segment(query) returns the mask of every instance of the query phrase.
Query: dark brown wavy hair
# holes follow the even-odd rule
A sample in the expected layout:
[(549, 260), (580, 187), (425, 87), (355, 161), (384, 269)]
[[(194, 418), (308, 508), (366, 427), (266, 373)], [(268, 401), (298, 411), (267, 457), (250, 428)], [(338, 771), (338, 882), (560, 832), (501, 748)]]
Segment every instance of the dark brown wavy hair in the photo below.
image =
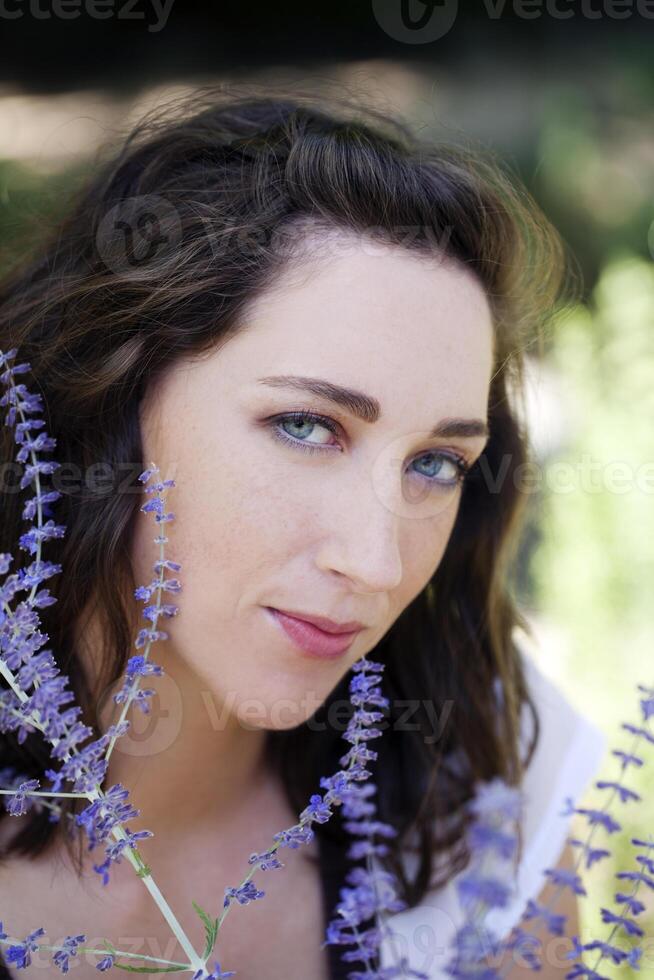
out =
[[(53, 459), (84, 471), (93, 464), (106, 463), (114, 474), (144, 470), (138, 410), (147, 387), (176, 359), (212, 348), (240, 330), (250, 304), (268, 290), (293, 261), (305, 230), (340, 230), (370, 236), (416, 254), (445, 256), (472, 271), (485, 290), (493, 316), (496, 352), (488, 408), (490, 439), (462, 493), (455, 527), (434, 576), (368, 656), (385, 664), (381, 690), (391, 700), (384, 733), (376, 742), (377, 817), (398, 829), (384, 864), (398, 876), (403, 899), (412, 907), (468, 863), (465, 807), (476, 781), (499, 777), (518, 785), (538, 739), (538, 719), (523, 673), (514, 628), (529, 630), (510, 581), (526, 500), (514, 475), (531, 455), (519, 407), (524, 378), (524, 351), (543, 340), (544, 322), (562, 303), (569, 269), (565, 245), (522, 184), (490, 151), (460, 143), (424, 142), (402, 120), (347, 99), (277, 92), (273, 95), (222, 89), (200, 93), (146, 117), (108, 160), (100, 158), (57, 225), (0, 285), (0, 349), (18, 348), (18, 359), (32, 365), (28, 388), (44, 397), (47, 432), (58, 440)], [(122, 675), (133, 649), (134, 581), (127, 548), (142, 495), (115, 491), (65, 493), (56, 504), (56, 521), (67, 525), (64, 539), (47, 543), (45, 558), (62, 563), (63, 572), (47, 582), (58, 601), (41, 612), (42, 629), (81, 706), (81, 720), (99, 733), (99, 696)], [(298, 814), (347, 749), (342, 727), (302, 724), (292, 730), (268, 732), (269, 759), (277, 767), (292, 806)], [(50, 845), (70, 820), (51, 821), (45, 803), (33, 804), (3, 852), (35, 856)], [(47, 745), (37, 732), (19, 744), (13, 732), (0, 740), (0, 766), (24, 779), (41, 776), (51, 762)], [(101, 613), (110, 654), (94, 677), (85, 676), (74, 633), (89, 603)], [(21, 496), (3, 485), (0, 551), (13, 552), (23, 527)], [(521, 757), (519, 737), (522, 706), (531, 710), (536, 729), (526, 757)], [(315, 828), (324, 840), (345, 846), (348, 836), (336, 818)], [(348, 699), (349, 672), (313, 717), (325, 722), (332, 702)], [(453, 708), (445, 729), (435, 742), (427, 701), (440, 713)], [(415, 875), (409, 875), (400, 856), (405, 847), (419, 854)], [(12, 460), (15, 449), (8, 428), (2, 427), (2, 460)], [(80, 811), (86, 801), (61, 800), (62, 818)], [(406, 704), (414, 706), (407, 730)]]

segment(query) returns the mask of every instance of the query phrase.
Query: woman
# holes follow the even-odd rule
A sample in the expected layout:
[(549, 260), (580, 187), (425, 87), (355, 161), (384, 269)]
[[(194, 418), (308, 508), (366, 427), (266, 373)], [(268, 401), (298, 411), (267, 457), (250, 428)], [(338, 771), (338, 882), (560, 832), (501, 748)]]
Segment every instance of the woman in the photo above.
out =
[[(385, 664), (383, 690), (391, 705), (375, 766), (378, 817), (398, 829), (383, 865), (394, 871), (410, 911), (438, 903), (468, 860), (463, 809), (477, 779), (522, 782), (538, 743), (538, 710), (513, 633), (526, 625), (507, 584), (525, 499), (517, 475), (529, 452), (517, 412), (525, 347), (539, 337), (539, 325), (561, 296), (565, 267), (562, 243), (533, 201), (496, 163), (466, 149), (421, 144), (399, 121), (301, 97), (221, 94), (137, 126), (115, 158), (98, 170), (37, 258), (8, 277), (0, 298), (0, 349), (18, 348), (47, 407), (48, 432), (56, 438), (63, 540), (49, 544), (48, 558), (64, 566), (51, 585), (58, 602), (42, 611), (42, 625), (90, 725), (100, 733), (120, 714), (115, 702), (139, 623), (134, 588), (149, 581), (158, 552), (137, 476), (151, 460), (174, 481), (166, 556), (181, 564), (179, 610), (152, 655), (163, 670), (147, 729), (119, 739), (103, 786), (123, 784), (154, 835), (139, 848), (188, 936), (202, 945), (202, 928), (192, 902), (216, 914), (225, 888), (244, 879), (249, 853), (265, 850), (277, 830), (292, 825), (323, 777), (339, 769), (351, 666), (364, 655)], [(124, 861), (106, 889), (91, 866), (100, 859), (63, 830), (85, 803), (67, 799), (54, 822), (46, 805), (0, 822), (4, 846), (0, 890), (6, 930), (18, 937), (43, 924), (51, 940), (85, 932), (89, 946), (105, 937), (121, 949), (179, 961), (183, 954), (142, 882)], [(256, 878), (267, 898), (228, 916), (217, 943), (221, 964), (243, 978), (323, 978), (348, 975), (340, 947), (320, 947), (347, 871), (348, 835), (337, 814), (275, 874)], [(41, 776), (52, 760), (37, 735), (22, 743), (3, 735), (0, 763), (27, 778)], [(0, 550), (11, 551), (21, 528), (21, 496), (5, 487)], [(297, 621), (306, 616), (327, 619), (329, 631), (349, 630), (342, 643)], [(73, 963), (79, 980), (98, 975), (91, 954)], [(20, 975), (34, 976), (49, 959), (39, 956)], [(441, 976), (443, 960), (431, 956), (429, 976)], [(571, 712), (569, 733), (587, 731)], [(407, 875), (405, 857), (413, 845), (414, 871)], [(413, 958), (425, 953), (413, 936)]]

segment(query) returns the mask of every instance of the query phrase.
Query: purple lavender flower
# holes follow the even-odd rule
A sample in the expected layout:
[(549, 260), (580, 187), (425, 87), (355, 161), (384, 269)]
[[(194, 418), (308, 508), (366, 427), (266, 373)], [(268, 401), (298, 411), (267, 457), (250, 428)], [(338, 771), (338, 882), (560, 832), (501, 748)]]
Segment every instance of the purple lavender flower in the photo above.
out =
[(648, 722), (649, 718), (654, 717), (654, 688), (649, 688), (642, 685), (638, 685), (638, 690), (645, 694), (645, 698), (640, 700), (640, 705), (642, 712), (644, 722)]
[(325, 823), (329, 821), (333, 813), (328, 804), (324, 802), (323, 797), (319, 794), (313, 794), (310, 798), (309, 805), (304, 809), (300, 815), (301, 819), (310, 819), (316, 822)]
[(527, 907), (522, 919), (526, 920), (542, 918), (547, 924), (548, 930), (553, 934), (559, 936), (564, 935), (564, 929), (567, 916), (550, 912), (548, 906), (542, 906), (530, 898), (527, 903)]
[(562, 816), (570, 816), (575, 813), (584, 814), (587, 818), (588, 822), (592, 825), (596, 824), (602, 826), (609, 833), (615, 833), (623, 828), (621, 824), (616, 821), (604, 809), (600, 810), (596, 808), (578, 808), (574, 807), (572, 798), (567, 797), (565, 801), (566, 807), (561, 813)]
[[(58, 806), (43, 798), (35, 796), (26, 785), (31, 780), (27, 774), (18, 772), (11, 766), (0, 768), (0, 788), (18, 791), (18, 795), (3, 794), (2, 798), (6, 809), (11, 812), (16, 804), (16, 800), (20, 795), (22, 812), (26, 813), (33, 808), (40, 810), (46, 808), (49, 812), (49, 819), (53, 822), (57, 822), (59, 818), (58, 813)], [(33, 785), (31, 790), (37, 789)]]
[[(2, 587), (2, 598), (7, 606), (17, 591), (31, 589), (28, 599), (3, 616), (0, 633), (0, 652), (7, 671), (17, 671), (16, 676), (5, 674), (13, 689), (3, 693), (0, 726), (3, 731), (17, 731), (20, 744), (37, 726), (54, 745), (52, 754), (55, 759), (77, 754), (77, 744), (93, 733), (76, 719), (81, 710), (77, 706), (61, 711), (62, 706), (73, 700), (73, 693), (65, 690), (69, 679), (60, 674), (50, 651), (36, 652), (47, 638), (37, 631), (39, 620), (36, 609), (45, 607), (55, 601), (47, 590), (36, 591), (40, 582), (61, 570), (61, 566), (41, 561), (41, 543), (50, 537), (62, 537), (65, 527), (42, 523), (43, 510), (60, 494), (40, 492), (40, 474), (53, 471), (58, 464), (39, 463), (35, 452), (52, 450), (56, 442), (43, 433), (32, 439), (28, 430), (43, 427), (43, 421), (24, 417), (41, 409), (40, 396), (31, 396), (24, 385), (15, 385), (14, 376), (29, 371), (29, 364), (9, 365), (17, 350), (0, 355), (0, 362), (6, 369), (0, 377), (9, 386), (0, 403), (11, 406), (5, 422), (15, 426), (15, 441), (21, 446), (16, 459), (22, 463), (33, 460), (20, 483), (23, 488), (34, 480), (38, 491), (22, 515), (26, 519), (37, 515), (37, 526), (21, 538), (20, 547), (37, 555), (36, 561), (9, 578)], [(19, 796), (8, 812), (23, 813), (24, 796)], [(7, 573), (12, 556), (2, 555), (0, 563), (3, 572)], [(29, 697), (24, 691), (31, 686), (35, 689)], [(105, 773), (95, 772), (99, 779)]]
[[(27, 417), (42, 411), (41, 398), (15, 382), (15, 376), (28, 372), (29, 364), (11, 365), (17, 350), (0, 353), (0, 365), (5, 369), (0, 377), (6, 388), (0, 404), (8, 407), (5, 424), (15, 427), (14, 438), (19, 447), (16, 458), (24, 467), (21, 489), (35, 483), (35, 495), (26, 503), (22, 519), (37, 521), (19, 540), (19, 548), (36, 556), (29, 566), (8, 577), (0, 587), (0, 667), (11, 688), (0, 695), (0, 732), (15, 731), (20, 744), (38, 728), (52, 744), (51, 757), (63, 760), (60, 771), (46, 770), (58, 793), (64, 778), (73, 782), (76, 790), (93, 794), (95, 798), (77, 822), (88, 834), (92, 848), (128, 818), (140, 812), (122, 802), (126, 795), (119, 786), (97, 797), (109, 762), (103, 756), (109, 742), (107, 757), (116, 739), (126, 732), (130, 724), (123, 719), (93, 743), (80, 747), (93, 731), (77, 719), (82, 710), (77, 706), (66, 707), (75, 697), (66, 687), (70, 679), (60, 674), (50, 650), (39, 650), (48, 638), (38, 631), (38, 611), (56, 601), (47, 588), (38, 590), (41, 582), (62, 570), (61, 566), (41, 560), (42, 543), (63, 536), (66, 527), (42, 518), (50, 516), (50, 505), (61, 495), (54, 491), (42, 492), (41, 477), (52, 473), (60, 464), (38, 460), (37, 453), (51, 451), (57, 443), (44, 432), (32, 435), (46, 424), (42, 420)], [(126, 827), (121, 838), (107, 849), (107, 860), (97, 869), (108, 882), (108, 863), (117, 860), (126, 846), (134, 849), (138, 840), (153, 834), (149, 831), (132, 832)], [(11, 816), (26, 813), (29, 795), (40, 785), (37, 779), (22, 780), (4, 803)], [(165, 514), (160, 491), (175, 482), (166, 480), (148, 488), (145, 492), (156, 495), (144, 509), (155, 509), (157, 523), (173, 520), (174, 514)], [(22, 944), (10, 947), (8, 957), (22, 967), (28, 965), (32, 939), (44, 931), (39, 929)], [(130, 660), (129, 681), (137, 674), (161, 673), (161, 669), (141, 656)], [(53, 958), (56, 965), (66, 973), (70, 956), (76, 954), (75, 937), (68, 937), (64, 948)], [(152, 589), (179, 591), (178, 581), (162, 579), (166, 560), (160, 555), (156, 568), (160, 575)], [(146, 618), (155, 624), (158, 615), (174, 616), (176, 607), (158, 602), (147, 610)], [(0, 553), (0, 573), (7, 576), (13, 557)], [(16, 593), (30, 590), (27, 599), (10, 608)], [(158, 472), (156, 466), (140, 475), (143, 483)], [(145, 642), (167, 635), (156, 631)], [(166, 539), (161, 533), (157, 539), (162, 545)], [(103, 969), (108, 969), (111, 963), (105, 958)], [(139, 691), (141, 703), (148, 693)], [(180, 566), (171, 562), (175, 571)]]
[(480, 825), (485, 826), (492, 825), (496, 820), (516, 821), (520, 819), (523, 803), (522, 795), (516, 788), (509, 786), (501, 778), (497, 777), (489, 781), (478, 783), (475, 789), (475, 793), (468, 805), (469, 811), (477, 817)]
[[(382, 715), (362, 708), (366, 701), (379, 706), (387, 706), (388, 702), (378, 691), (379, 677), (371, 676), (383, 672), (384, 665), (362, 660), (352, 667), (355, 675), (350, 685), (351, 699), (356, 708), (344, 736), (352, 745), (352, 749), (340, 759), (341, 764), (349, 767), (319, 781), (326, 793), (312, 795), (308, 805), (301, 813), (299, 823), (274, 835), (275, 847), (260, 854), (252, 853), (248, 863), (264, 870), (284, 867), (274, 853), (281, 847), (296, 849), (313, 838), (311, 822), (324, 823), (332, 817), (332, 806), (343, 804), (350, 832), (359, 834), (367, 840), (355, 842), (348, 853), (369, 856), (373, 853), (386, 853), (386, 846), (371, 844), (370, 835), (395, 836), (394, 829), (378, 821), (364, 820), (358, 825), (353, 821), (373, 816), (375, 805), (367, 802), (365, 798), (375, 791), (374, 785), (363, 787), (356, 784), (370, 777), (365, 763), (378, 755), (360, 744), (382, 733), (368, 726), (381, 719)], [(341, 891), (343, 910), (347, 904), (350, 928), (366, 911), (399, 910), (406, 906), (397, 901), (391, 875), (384, 873), (376, 875), (361, 868), (356, 868), (350, 881), (356, 888)], [(327, 942), (358, 943), (359, 951), (345, 954), (344, 959), (369, 959), (381, 940), (381, 929), (357, 930), (356, 940), (349, 934), (345, 936), (338, 922), (329, 927)], [(238, 888), (225, 889), (224, 909), (228, 909), (234, 897), (243, 904), (266, 894), (257, 890), (253, 882), (247, 881)], [(396, 976), (386, 971), (382, 973), (356, 973), (356, 976), (379, 977)], [(425, 977), (422, 973), (406, 973), (410, 976)], [(150, 597), (145, 591), (142, 596), (146, 600)]]
[[(604, 941), (594, 939), (583, 945), (578, 935), (572, 937), (573, 948), (565, 957), (576, 961), (566, 976), (566, 980), (584, 976), (592, 980), (603, 980), (597, 972), (597, 966), (602, 959), (612, 959), (614, 963), (627, 962), (636, 968), (642, 953), (641, 947), (633, 947), (628, 953), (611, 944), (614, 934), (620, 929), (627, 937), (642, 936), (644, 931), (626, 914), (637, 915), (646, 907), (634, 897), (640, 885), (654, 889), (654, 863), (648, 853), (654, 846), (654, 839), (647, 841), (632, 837), (633, 845), (647, 848), (647, 853), (636, 855), (636, 860), (644, 869), (616, 873), (617, 878), (635, 882), (632, 893), (616, 892), (615, 901), (623, 907), (618, 914), (602, 907), (602, 921), (613, 926), (608, 939)], [(566, 816), (576, 813), (585, 816), (591, 828), (588, 841), (583, 842), (575, 838), (568, 838), (568, 842), (581, 849), (579, 860), (574, 870), (546, 868), (544, 873), (559, 887), (546, 907), (530, 901), (523, 919), (541, 919), (550, 933), (563, 936), (564, 916), (552, 915), (551, 909), (559, 894), (566, 888), (579, 895), (585, 895), (586, 891), (577, 872), (579, 864), (585, 855), (587, 868), (611, 854), (606, 848), (591, 847), (590, 839), (596, 827), (602, 827), (609, 835), (621, 829), (621, 825), (608, 814), (607, 808), (615, 795), (622, 804), (641, 797), (618, 780), (600, 780), (595, 783), (598, 789), (611, 789), (611, 795), (603, 809), (575, 807), (571, 798), (567, 798), (561, 815)], [(613, 750), (613, 754), (621, 761), (621, 773), (625, 772), (629, 766), (642, 766), (644, 760), (635, 754), (635, 744), (627, 750), (621, 749)], [(640, 701), (643, 723), (647, 724), (652, 711), (652, 690), (639, 685), (637, 689), (648, 696)], [(620, 726), (634, 736), (634, 744), (640, 739), (654, 743), (654, 739), (646, 729), (626, 722)], [(596, 950), (600, 952), (592, 968), (583, 960), (584, 954)], [(540, 969), (540, 963), (535, 959), (528, 964), (533, 969)], [(519, 935), (523, 938), (527, 934), (520, 926)], [(509, 943), (506, 948), (512, 948), (514, 944)]]
[(635, 735), (639, 738), (643, 738), (653, 744), (654, 744), (654, 736), (647, 729), (628, 723), (622, 723), (621, 727)]
[(63, 949), (56, 952), (53, 957), (53, 961), (60, 969), (63, 974), (69, 972), (69, 957), (77, 955), (77, 946), (86, 940), (86, 936), (82, 934), (75, 936), (67, 936), (63, 943)]
[(120, 856), (125, 848), (129, 846), (130, 848), (135, 849), (137, 840), (145, 839), (153, 836), (152, 832), (148, 830), (143, 830), (135, 832), (130, 831), (128, 827), (124, 827), (125, 837), (108, 845), (106, 852), (108, 859), (116, 863), (120, 863)]
[(366, 767), (366, 762), (377, 758), (377, 753), (360, 744), (380, 736), (382, 731), (371, 726), (383, 718), (383, 713), (365, 709), (366, 702), (379, 707), (388, 707), (389, 701), (378, 691), (384, 664), (366, 660), (364, 656), (352, 666), (353, 676), (350, 683), (350, 698), (356, 709), (343, 736), (354, 747), (338, 761), (349, 768), (321, 781), (320, 785), (327, 789), (325, 804), (343, 804), (344, 826), (350, 834), (363, 839), (353, 841), (346, 855), (353, 860), (366, 858), (367, 868), (355, 867), (346, 875), (347, 886), (340, 889), (340, 899), (335, 910), (337, 917), (328, 924), (324, 945), (356, 945), (356, 949), (344, 951), (341, 958), (346, 962), (364, 961), (365, 969), (348, 973), (349, 980), (378, 980), (399, 976), (426, 978), (425, 974), (413, 970), (404, 959), (396, 968), (381, 970), (371, 965), (377, 956), (384, 934), (390, 931), (387, 926), (364, 927), (367, 922), (376, 920), (377, 915), (404, 910), (407, 904), (398, 898), (395, 877), (386, 871), (373, 871), (372, 859), (374, 855), (382, 856), (388, 853), (387, 845), (375, 842), (375, 837), (391, 838), (398, 834), (394, 827), (373, 818), (377, 808), (371, 798), (377, 790)]
[[(453, 955), (445, 968), (447, 974), (459, 980), (474, 977), (495, 980), (499, 975), (495, 969), (485, 965), (482, 960), (490, 954), (497, 954), (504, 946), (492, 932), (481, 925), (481, 919), (489, 909), (505, 907), (512, 893), (514, 882), (509, 883), (503, 866), (512, 858), (517, 845), (515, 826), (521, 818), (524, 799), (520, 788), (507, 785), (501, 778), (497, 777), (489, 781), (476, 784), (474, 797), (468, 802), (467, 809), (473, 817), (465, 835), (472, 855), (469, 867), (456, 882), (458, 897), (465, 914), (464, 924), (457, 930)], [(513, 939), (524, 944), (525, 932)]]
[(251, 854), (248, 860), (248, 864), (258, 864), (261, 870), (266, 870), (284, 867), (277, 857), (274, 849), (269, 849), (268, 851), (259, 853), (255, 852)]
[[(91, 729), (74, 720), (80, 708), (69, 709), (66, 721), (72, 725), (63, 729), (61, 706), (72, 699), (72, 694), (64, 690), (68, 678), (52, 676), (57, 669), (50, 658), (43, 661), (40, 685), (22, 710), (31, 713), (37, 710), (46, 721), (45, 732), (57, 740), (52, 753), (54, 758), (64, 758), (64, 763), (59, 773), (47, 772), (60, 784), (63, 778), (73, 781), (75, 790), (96, 792), (106, 773), (109, 752), (103, 757), (108, 744), (128, 730), (129, 722), (124, 719), (114, 725), (100, 738), (80, 749), (78, 745), (92, 734)], [(118, 792), (123, 799), (127, 792), (114, 786), (113, 791), (91, 804), (78, 818), (77, 823), (85, 828), (92, 849), (101, 841), (105, 841), (115, 827), (141, 812), (131, 807), (113, 807)], [(114, 697), (117, 702), (126, 701), (126, 708), (134, 699), (142, 708), (145, 697), (155, 692), (136, 689), (140, 677), (150, 674), (160, 675), (163, 668), (146, 660), (143, 654), (130, 659), (127, 670), (127, 679), (122, 691)], [(137, 840), (154, 835), (149, 831), (133, 832), (125, 827), (125, 836), (107, 847), (106, 853), (109, 862), (120, 862), (120, 856), (126, 845), (135, 848)], [(160, 574), (155, 586), (160, 587), (167, 583), (162, 574), (167, 562), (161, 558), (157, 564)], [(103, 884), (108, 884), (108, 862), (95, 867), (102, 876)], [(173, 615), (177, 608), (166, 603), (162, 608), (163, 615)], [(170, 480), (147, 489), (149, 493), (173, 484)], [(17, 808), (24, 797), (18, 796)], [(48, 720), (54, 724), (48, 732)], [(172, 563), (176, 571), (180, 566), (176, 563)], [(158, 472), (155, 468), (145, 473)]]
[(75, 818), (78, 826), (87, 826), (89, 837), (95, 837), (95, 843), (106, 840), (113, 827), (120, 821), (125, 821), (137, 815), (138, 811), (129, 804), (122, 802), (128, 798), (128, 791), (119, 784), (115, 784), (105, 793), (103, 797), (93, 802)]
[(192, 980), (224, 980), (224, 979), (235, 975), (235, 971), (228, 971), (222, 972), (219, 962), (215, 961), (213, 972), (209, 973), (205, 970), (197, 970), (193, 976)]
[(40, 927), (29, 934), (21, 943), (9, 946), (6, 953), (6, 962), (9, 964), (15, 964), (17, 969), (27, 968), (32, 963), (31, 954), (39, 948), (39, 944), (34, 941), (37, 937), (45, 934), (44, 928)]
[(586, 858), (586, 868), (590, 869), (595, 862), (611, 855), (608, 850), (600, 848), (594, 848), (589, 844), (576, 838), (568, 838), (568, 842), (575, 847), (579, 847)]
[(595, 782), (595, 786), (600, 789), (612, 789), (619, 794), (621, 802), (627, 802), (630, 800), (640, 801), (641, 797), (634, 791), (624, 786), (621, 782), (613, 781), (600, 780)]
[(31, 790), (37, 789), (39, 785), (39, 780), (35, 779), (30, 779), (20, 784), (15, 794), (7, 799), (6, 808), (11, 815), (18, 816), (27, 812), (26, 799), (25, 794)]
[(566, 869), (552, 868), (554, 869), (546, 869), (544, 873), (551, 878), (554, 884), (569, 888), (575, 895), (587, 895), (586, 891), (583, 886), (580, 876), (573, 871)]
[(252, 881), (249, 881), (238, 887), (229, 887), (225, 889), (224, 908), (228, 908), (232, 900), (236, 899), (240, 904), (245, 905), (257, 899), (264, 897), (265, 892), (258, 890)]
[(273, 837), (280, 847), (288, 847), (292, 849), (297, 849), (303, 843), (310, 842), (314, 835), (312, 830), (302, 822), (288, 829), (283, 830), (275, 834)]
[(126, 671), (126, 679), (120, 691), (113, 695), (113, 700), (118, 704), (132, 701), (138, 705), (145, 714), (149, 713), (149, 706), (146, 699), (157, 693), (152, 689), (138, 689), (139, 677), (151, 675), (162, 676), (163, 668), (159, 665), (145, 660), (144, 655), (136, 655), (129, 659)]

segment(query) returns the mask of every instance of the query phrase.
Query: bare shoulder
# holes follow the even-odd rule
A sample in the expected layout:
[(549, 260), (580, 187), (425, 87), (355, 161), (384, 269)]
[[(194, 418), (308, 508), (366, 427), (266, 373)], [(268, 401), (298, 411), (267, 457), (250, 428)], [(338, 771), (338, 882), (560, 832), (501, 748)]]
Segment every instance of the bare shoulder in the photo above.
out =
[[(551, 906), (552, 913), (566, 916), (563, 936), (556, 936), (549, 932), (544, 922), (540, 919), (521, 923), (526, 931), (536, 936), (540, 941), (540, 945), (535, 951), (541, 967), (538, 971), (539, 980), (562, 980), (572, 966), (572, 962), (564, 957), (573, 947), (571, 936), (579, 935), (579, 906), (577, 896), (568, 888), (560, 889), (547, 878), (545, 884), (535, 901), (542, 906)], [(504, 980), (533, 980), (534, 971), (527, 966), (516, 950), (514, 958)], [(567, 842), (555, 867), (562, 870), (574, 870), (577, 856), (571, 845)]]
[[(71, 864), (58, 847), (54, 846), (39, 856), (8, 855), (0, 861), (0, 906), (3, 929), (11, 939), (21, 941), (30, 933), (40, 928), (46, 930), (37, 942), (59, 946), (68, 934), (79, 934), (78, 922), (88, 927), (94, 915), (94, 897), (92, 888), (77, 876)], [(52, 966), (52, 953), (35, 951), (32, 955), (32, 963), (20, 971), (20, 976), (26, 980), (34, 980), (43, 975), (43, 970)], [(85, 980), (85, 975), (98, 977), (96, 969), (92, 975), (89, 968), (76, 967), (77, 980)]]

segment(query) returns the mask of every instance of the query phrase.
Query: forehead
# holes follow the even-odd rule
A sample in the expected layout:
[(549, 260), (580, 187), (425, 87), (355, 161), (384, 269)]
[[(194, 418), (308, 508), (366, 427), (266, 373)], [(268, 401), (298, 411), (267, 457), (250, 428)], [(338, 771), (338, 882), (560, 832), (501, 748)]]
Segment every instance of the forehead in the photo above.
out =
[(257, 299), (243, 319), (244, 328), (220, 351), (221, 367), (235, 383), (246, 384), (263, 374), (278, 373), (311, 375), (365, 390), (399, 411), (413, 406), (413, 419), (422, 407), (432, 416), (435, 407), (484, 415), (492, 367), (493, 331), (491, 312), (483, 289), (472, 274), (459, 265), (388, 246), (345, 242), (314, 256), (307, 262), (290, 268), (273, 289)]

